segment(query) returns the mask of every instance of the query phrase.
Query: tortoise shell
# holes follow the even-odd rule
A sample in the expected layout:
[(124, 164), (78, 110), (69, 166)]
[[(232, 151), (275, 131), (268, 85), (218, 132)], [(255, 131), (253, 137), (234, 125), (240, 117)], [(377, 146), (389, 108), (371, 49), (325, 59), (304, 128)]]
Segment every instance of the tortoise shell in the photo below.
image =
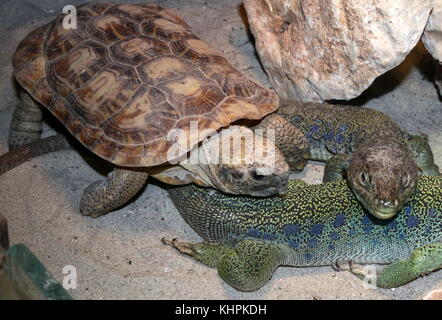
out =
[[(77, 29), (64, 29), (63, 24), (64, 15), (60, 15), (50, 23), (31, 32), (19, 45), (13, 59), (16, 79), (29, 94), (53, 113), (79, 141), (99, 156), (117, 165), (126, 166), (154, 166), (171, 160), (168, 151), (175, 142), (167, 136), (174, 129), (180, 129), (187, 133), (186, 153), (209, 134), (200, 130), (207, 129), (217, 130), (239, 119), (259, 119), (277, 109), (279, 101), (275, 93), (258, 85), (233, 68), (220, 53), (196, 37), (184, 20), (171, 11), (154, 4), (134, 5), (121, 5), (109, 3), (89, 3), (77, 8)], [(192, 123), (197, 123), (200, 134), (195, 137), (190, 137)]]

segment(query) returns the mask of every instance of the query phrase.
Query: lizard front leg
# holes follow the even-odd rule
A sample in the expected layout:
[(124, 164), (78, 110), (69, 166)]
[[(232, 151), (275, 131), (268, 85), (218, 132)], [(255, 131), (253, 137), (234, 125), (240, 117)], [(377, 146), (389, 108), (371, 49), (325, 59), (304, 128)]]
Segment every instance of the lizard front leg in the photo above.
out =
[(367, 268), (357, 264), (350, 265), (349, 271), (365, 282), (370, 283), (374, 280), (376, 282), (376, 286), (382, 288), (394, 288), (405, 284), (417, 278), (442, 268), (442, 243), (434, 243), (417, 248), (413, 251), (408, 259), (399, 260), (394, 262), (377, 273), (375, 278), (371, 273), (367, 272)]
[(331, 182), (336, 181), (343, 180), (343, 175), (344, 171), (348, 168), (351, 158), (351, 156), (346, 154), (336, 154), (331, 157), (327, 162), (325, 168), (323, 182)]
[(258, 125), (253, 128), (255, 134), (266, 136), (268, 130), (274, 130), (275, 138), (275, 143), (274, 143), (283, 154), (291, 170), (302, 170), (305, 166), (310, 155), (309, 147), (307, 139), (300, 129), (291, 124), (288, 120), (276, 114), (271, 114), (262, 120)]
[(442, 268), (442, 242), (438, 242), (420, 247), (414, 250), (408, 259), (400, 260), (393, 263), (381, 271), (377, 278), (377, 286), (383, 288), (391, 288), (403, 285), (421, 276)]
[(189, 255), (201, 262), (209, 266), (217, 268), (219, 276), (228, 284), (238, 290), (248, 292), (258, 290), (269, 281), (275, 269), (283, 263), (285, 255), (282, 249), (275, 243), (256, 240), (240, 240), (234, 247), (226, 245), (201, 243), (192, 244), (194, 243), (181, 242), (175, 239), (171, 241), (162, 238), (162, 242), (173, 247), (182, 253)]
[(433, 154), (430, 146), (428, 142), (428, 138), (424, 136), (418, 135), (408, 135), (407, 143), (412, 153), (415, 160), (416, 164), (420, 169), (424, 175), (431, 175), (436, 176), (440, 175), (439, 168), (435, 163)]

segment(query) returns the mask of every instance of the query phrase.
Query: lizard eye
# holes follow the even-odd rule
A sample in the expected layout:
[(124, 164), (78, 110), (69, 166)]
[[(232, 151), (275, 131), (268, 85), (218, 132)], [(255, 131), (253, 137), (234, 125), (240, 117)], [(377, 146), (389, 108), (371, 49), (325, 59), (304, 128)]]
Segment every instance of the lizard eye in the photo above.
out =
[(371, 182), (370, 177), (368, 173), (364, 171), (360, 176), (360, 181), (361, 185), (362, 185), (367, 187), (371, 185)]
[(402, 176), (402, 185), (405, 189), (406, 188), (410, 185), (411, 179), (409, 174), (406, 174)]

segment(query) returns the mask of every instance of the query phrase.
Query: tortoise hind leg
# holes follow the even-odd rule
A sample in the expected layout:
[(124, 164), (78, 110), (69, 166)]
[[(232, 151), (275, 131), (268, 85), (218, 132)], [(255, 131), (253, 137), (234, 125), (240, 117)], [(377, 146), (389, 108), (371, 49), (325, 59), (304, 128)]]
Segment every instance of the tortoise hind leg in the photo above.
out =
[(11, 150), (40, 139), (42, 128), (42, 110), (26, 92), (22, 91), (20, 95), (20, 101), (16, 108), (11, 121), (9, 132), (8, 142), (10, 150)]
[(118, 208), (127, 202), (137, 194), (140, 189), (144, 186), (148, 178), (148, 173), (144, 172), (120, 168), (116, 168), (108, 174), (106, 180), (94, 182), (84, 190), (80, 204), (80, 212), (85, 215), (95, 218), (108, 213)]

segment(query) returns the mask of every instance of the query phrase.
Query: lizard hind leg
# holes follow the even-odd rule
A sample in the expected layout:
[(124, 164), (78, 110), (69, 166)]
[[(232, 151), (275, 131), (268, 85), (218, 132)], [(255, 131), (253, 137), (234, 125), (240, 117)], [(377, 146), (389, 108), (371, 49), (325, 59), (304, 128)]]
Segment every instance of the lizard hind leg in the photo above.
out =
[(177, 241), (176, 239), (171, 241), (163, 239), (162, 242), (173, 247), (182, 253), (187, 254), (199, 261), (209, 266), (217, 268), (219, 276), (228, 284), (237, 290), (246, 292), (255, 291), (259, 289), (269, 281), (275, 269), (284, 263), (284, 255), (280, 247), (274, 243), (256, 240), (241, 240), (234, 246), (215, 244), (197, 243), (195, 244)]
[(160, 240), (165, 244), (174, 248), (179, 251), (179, 252), (190, 256), (202, 263), (210, 267), (217, 267), (220, 260), (225, 254), (232, 250), (232, 246), (218, 244), (206, 243), (193, 243), (181, 241), (177, 240), (179, 239), (167, 240), (165, 237)]
[(238, 290), (248, 292), (258, 290), (268, 282), (272, 276), (276, 268), (284, 263), (285, 256), (282, 249), (275, 243), (256, 240), (241, 240), (235, 247), (235, 248), (223, 256), (218, 265), (218, 272), (221, 278), (227, 283)]
[(37, 140), (40, 139), (42, 128), (42, 110), (26, 92), (21, 91), (20, 97), (20, 101), (16, 107), (10, 126), (8, 139), (9, 149), (12, 150)]

